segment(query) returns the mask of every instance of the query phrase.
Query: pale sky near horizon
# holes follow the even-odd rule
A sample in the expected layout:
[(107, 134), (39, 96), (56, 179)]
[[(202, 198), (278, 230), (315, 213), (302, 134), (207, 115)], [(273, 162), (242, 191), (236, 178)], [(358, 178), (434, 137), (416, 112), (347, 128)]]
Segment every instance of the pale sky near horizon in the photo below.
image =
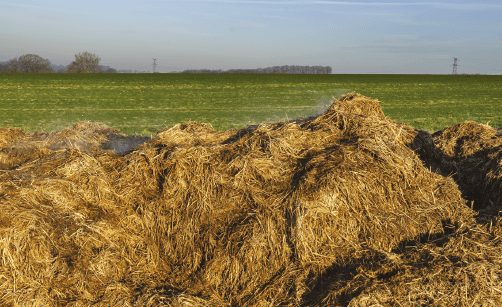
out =
[(4, 62), (25, 54), (36, 54), (56, 64), (69, 65), (75, 58), (75, 54), (86, 51), (101, 57), (100, 64), (119, 69), (152, 71), (153, 58), (157, 59), (156, 70), (160, 72), (181, 71), (185, 69), (214, 69), (253, 68), (288, 65), (331, 66), (334, 74), (393, 74), (447, 74), (452, 73), (454, 57), (458, 58), (458, 73), (502, 74), (502, 1), (380, 1), (262, 0), (106, 1), (71, 1), (18, 0), (14, 1), (0, 1), (0, 61)]

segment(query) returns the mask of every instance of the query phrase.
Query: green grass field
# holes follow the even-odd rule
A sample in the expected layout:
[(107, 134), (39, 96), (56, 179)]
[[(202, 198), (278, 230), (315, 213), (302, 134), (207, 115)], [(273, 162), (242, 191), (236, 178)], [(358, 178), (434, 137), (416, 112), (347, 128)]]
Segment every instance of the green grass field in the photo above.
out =
[(433, 132), (450, 125), (468, 120), (490, 125), (495, 128), (502, 126), (502, 76), (426, 75), (198, 75), (176, 74), (0, 74), (0, 127), (17, 127), (29, 132), (61, 130), (83, 120), (102, 123), (130, 134), (154, 135), (157, 131), (187, 121), (210, 123), (217, 130), (245, 127), (252, 124), (287, 120), (322, 112), (335, 99), (352, 91), (379, 101), (386, 116), (396, 121), (403, 122), (417, 128)]

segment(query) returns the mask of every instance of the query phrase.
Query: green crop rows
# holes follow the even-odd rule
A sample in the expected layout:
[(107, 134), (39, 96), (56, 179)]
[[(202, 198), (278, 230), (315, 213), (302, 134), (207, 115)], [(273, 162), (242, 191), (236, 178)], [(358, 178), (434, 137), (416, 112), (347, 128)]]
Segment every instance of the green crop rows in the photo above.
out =
[(495, 128), (502, 126), (502, 76), (426, 75), (197, 75), (175, 74), (0, 74), (0, 127), (17, 127), (29, 132), (61, 130), (83, 120), (102, 123), (130, 134), (154, 135), (159, 130), (189, 121), (209, 123), (217, 130), (246, 127), (251, 124), (280, 121), (311, 115), (324, 111), (333, 100), (353, 91), (379, 101), (386, 116), (396, 121), (403, 122), (416, 128), (434, 132), (452, 124), (469, 120), (490, 125)]

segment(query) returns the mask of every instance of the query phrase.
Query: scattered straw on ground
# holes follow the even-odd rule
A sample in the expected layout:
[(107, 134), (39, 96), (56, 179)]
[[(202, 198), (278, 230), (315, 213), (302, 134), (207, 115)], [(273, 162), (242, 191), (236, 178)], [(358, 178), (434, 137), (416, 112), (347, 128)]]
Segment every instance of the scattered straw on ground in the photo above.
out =
[(501, 210), (502, 160), (502, 138), (490, 127), (470, 122), (453, 125), (432, 135), (386, 118), (377, 101), (358, 94), (349, 94), (335, 101), (321, 116), (292, 121), (251, 126), (246, 129), (217, 132), (208, 125), (190, 122), (160, 131), (153, 140), (123, 134), (119, 131), (92, 123), (82, 122), (60, 132), (28, 134), (14, 128), (1, 128), (0, 133), (0, 221), (2, 261), (0, 268), (0, 306), (426, 306), (496, 306), (502, 304), (501, 255), (502, 225), (497, 213)]

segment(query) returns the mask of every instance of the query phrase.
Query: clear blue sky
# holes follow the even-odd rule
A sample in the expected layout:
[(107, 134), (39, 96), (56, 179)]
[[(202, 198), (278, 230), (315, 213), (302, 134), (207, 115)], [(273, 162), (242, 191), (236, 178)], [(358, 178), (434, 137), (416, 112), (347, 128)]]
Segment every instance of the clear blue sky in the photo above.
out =
[(382, 1), (253, 0), (153, 1), (71, 1), (17, 0), (13, 1), (0, 1), (0, 61), (7, 61), (25, 54), (36, 54), (56, 64), (67, 65), (75, 59), (75, 54), (86, 51), (98, 55), (102, 64), (118, 69), (152, 71), (153, 58), (157, 58), (157, 71), (163, 72), (199, 69), (261, 68), (278, 65), (312, 65), (331, 66), (334, 73), (452, 73), (453, 56), (458, 58), (458, 73), (502, 74), (502, 1), (396, 1), (392, 0)]

